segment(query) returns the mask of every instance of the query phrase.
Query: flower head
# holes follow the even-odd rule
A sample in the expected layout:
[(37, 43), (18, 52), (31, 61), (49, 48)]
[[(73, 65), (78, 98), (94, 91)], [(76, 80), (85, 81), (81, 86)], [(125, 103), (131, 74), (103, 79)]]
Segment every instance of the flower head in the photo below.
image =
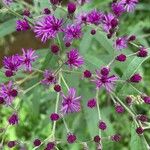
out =
[(127, 46), (128, 42), (128, 38), (126, 36), (122, 36), (122, 37), (117, 38), (115, 42), (115, 46), (114, 46), (117, 50), (121, 50), (127, 48), (128, 44)]
[(64, 37), (65, 42), (72, 42), (72, 40), (76, 39), (80, 39), (82, 35), (82, 29), (80, 24), (71, 24), (73, 25), (69, 25), (65, 28), (67, 29), (64, 29), (65, 36)]
[(73, 50), (69, 50), (71, 51), (67, 53), (67, 59), (68, 57), (67, 63), (70, 67), (71, 69), (73, 66), (78, 68), (79, 67), (84, 64), (84, 62), (83, 57), (79, 55), (79, 53), (77, 49), (71, 49)]
[(19, 31), (25, 31), (31, 28), (30, 27), (30, 26), (27, 20), (25, 19), (23, 20), (17, 20), (16, 23), (16, 30)]
[(12, 4), (14, 0), (2, 0), (5, 5), (9, 5), (8, 6)]
[(56, 78), (53, 72), (49, 70), (45, 70), (44, 74), (44, 78), (41, 82), (42, 84), (50, 86), (49, 85), (56, 83)]
[(66, 97), (63, 93), (63, 98), (61, 106), (61, 111), (64, 115), (65, 114), (76, 112), (79, 112), (81, 108), (81, 106), (80, 102), (81, 96), (77, 97), (76, 96), (76, 89), (74, 88), (69, 88), (68, 93), (68, 94)]
[(120, 3), (121, 4), (122, 4), (127, 12), (133, 12), (134, 11), (136, 6), (138, 2), (138, 0), (121, 0)]
[(96, 10), (92, 10), (89, 14), (88, 12), (87, 19), (87, 21), (92, 24), (99, 25), (101, 23), (103, 14), (102, 12), (98, 11), (95, 9)]
[(111, 13), (106, 13), (108, 14), (103, 15), (102, 24), (103, 30), (108, 33), (109, 33), (109, 31), (112, 27), (112, 23), (111, 23), (114, 18), (115, 20), (115, 16)]
[(2, 98), (3, 96), (4, 102), (5, 100), (6, 105), (11, 105), (14, 99), (17, 95), (17, 91), (15, 87), (13, 86), (13, 82), (11, 81), (9, 81), (8, 84), (4, 85), (6, 84), (2, 84), (0, 88), (0, 94)]
[(42, 38), (41, 39), (42, 42), (46, 42), (48, 39), (52, 39), (55, 38), (59, 31), (60, 33), (62, 25), (63, 24), (63, 20), (61, 19), (55, 18), (57, 17), (50, 15), (48, 15), (43, 17), (38, 21), (37, 21), (35, 26), (34, 29), (35, 34), (36, 32), (36, 37)]
[(97, 88), (99, 89), (103, 87), (109, 92), (112, 92), (114, 90), (114, 86), (116, 82), (118, 79), (119, 78), (114, 75), (110, 76), (109, 77), (109, 73), (108, 75), (103, 75), (101, 74), (101, 70), (96, 70), (96, 79), (92, 80), (94, 83), (95, 81), (96, 87)]
[(23, 55), (19, 57), (20, 60), (22, 65), (24, 66), (26, 71), (31, 71), (32, 69), (32, 64), (36, 59), (38, 57), (35, 53), (35, 52), (32, 48), (25, 50), (23, 47), (22, 49)]
[(111, 7), (114, 14), (118, 17), (124, 12), (125, 12), (125, 9), (123, 5), (121, 5), (123, 4), (119, 2), (116, 2), (112, 3)]
[(78, 14), (77, 13), (75, 20), (76, 23), (79, 24), (86, 23), (87, 21), (87, 13), (86, 12), (82, 12)]
[(9, 56), (7, 57), (5, 56), (3, 60), (3, 65), (6, 70), (12, 72), (12, 74), (18, 70), (21, 64), (20, 60), (19, 59), (20, 56), (18, 55), (11, 55), (13, 56)]

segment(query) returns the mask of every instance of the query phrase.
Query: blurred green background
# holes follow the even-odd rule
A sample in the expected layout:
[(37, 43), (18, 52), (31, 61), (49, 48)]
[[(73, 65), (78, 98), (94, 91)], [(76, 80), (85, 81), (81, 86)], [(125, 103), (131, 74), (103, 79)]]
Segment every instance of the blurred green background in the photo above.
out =
[[(33, 146), (32, 142), (36, 138), (43, 140), (50, 135), (52, 125), (49, 119), (49, 116), (54, 110), (56, 95), (52, 88), (47, 89), (40, 85), (25, 95), (24, 96), (20, 95), (15, 101), (15, 106), (22, 98), (21, 109), (19, 114), (20, 121), (19, 125), (10, 127), (7, 132), (5, 144), (10, 140), (16, 140), (18, 139), (24, 143), (19, 147), (24, 147), (27, 149), (31, 150)], [(34, 64), (35, 67), (43, 69), (48, 68), (56, 68), (55, 64), (56, 58), (49, 53), (49, 42), (43, 44), (37, 39), (32, 31), (22, 32), (15, 32), (15, 23), (16, 17), (9, 14), (7, 10), (1, 6), (0, 17), (0, 64), (2, 67), (2, 60), (5, 55), (11, 55), (17, 53), (21, 53), (21, 48), (31, 48), (38, 50), (37, 52), (40, 57), (38, 62)], [(100, 108), (102, 112), (102, 118), (108, 123), (108, 130), (102, 134), (103, 137), (107, 137), (116, 133), (120, 133), (122, 136), (121, 142), (116, 143), (106, 139), (103, 143), (104, 147), (104, 150), (144, 150), (143, 144), (140, 138), (135, 133), (133, 126), (132, 120), (127, 112), (121, 115), (115, 113), (114, 106), (109, 96), (102, 90), (99, 97), (100, 101)], [(69, 126), (77, 136), (79, 141), (86, 141), (98, 133), (97, 125), (98, 119), (96, 110), (89, 110), (86, 106), (87, 100), (94, 97), (95, 93), (94, 86), (86, 80), (85, 81), (81, 80), (81, 76), (74, 74), (68, 74), (70, 73), (64, 75), (66, 80), (69, 85), (78, 89), (78, 94), (82, 94), (82, 104), (83, 110), (79, 113), (66, 116), (66, 120)], [(112, 42), (106, 38), (105, 34), (98, 33), (94, 36), (90, 36), (90, 27), (84, 31), (84, 38), (80, 41), (76, 41), (74, 44), (75, 47), (79, 48), (80, 52), (85, 56), (87, 68), (93, 71), (103, 65), (106, 65), (113, 58), (112, 53), (113, 53)], [(135, 13), (125, 14), (121, 17), (119, 35), (128, 35), (135, 34), (137, 37), (137, 44), (141, 44), (146, 47), (150, 47), (150, 0), (141, 0), (137, 7)], [(123, 64), (117, 63), (113, 67), (113, 72), (118, 74), (121, 77), (129, 76), (137, 69), (143, 76), (144, 81), (137, 86), (138, 89), (145, 92), (150, 96), (150, 60), (145, 61), (141, 67), (142, 59), (131, 58)], [(70, 145), (66, 144), (66, 132), (62, 121), (61, 120), (57, 122), (56, 135), (57, 139), (63, 139), (62, 143), (57, 146), (61, 150), (83, 150), (83, 144), (76, 144)], [(81, 9), (89, 11), (94, 8), (97, 8), (104, 11), (109, 11), (109, 4), (112, 0), (93, 0), (91, 4), (85, 6)], [(4, 128), (7, 123), (7, 118), (13, 113), (12, 109), (4, 106), (0, 106), (0, 128)], [(36, 0), (30, 1), (27, 4), (34, 6), (36, 12), (32, 9), (34, 16), (40, 10), (42, 11), (44, 7), (49, 7), (49, 4), (47, 0), (40, 1)], [(116, 91), (119, 96), (120, 94), (123, 102), (124, 100), (124, 95), (132, 95), (137, 96), (137, 93), (127, 85), (121, 85), (121, 91), (120, 89)], [(145, 114), (150, 116), (149, 106), (144, 104), (137, 104), (133, 107), (138, 114)], [(26, 89), (39, 81), (42, 77), (41, 75), (36, 75), (35, 77), (22, 85), (22, 89)], [(19, 13), (23, 13), (21, 11), (29, 5), (23, 5), (21, 1), (18, 3), (13, 4), (12, 8)], [(127, 54), (138, 50), (135, 47), (131, 46), (125, 52)], [(7, 82), (7, 80), (0, 71), (0, 82)], [(89, 150), (95, 150), (95, 143), (88, 143)], [(28, 75), (19, 72), (16, 78), (24, 78)], [(150, 133), (148, 129), (145, 134), (148, 141), (150, 144)], [(62, 11), (58, 11), (58, 15), (64, 15)], [(2, 134), (0, 132), (0, 140)], [(64, 2), (64, 8), (66, 3)], [(7, 147), (3, 148), (7, 150)], [(63, 90), (66, 91), (65, 87)], [(18, 147), (17, 149), (22, 149)], [(41, 150), (45, 148), (41, 148)]]

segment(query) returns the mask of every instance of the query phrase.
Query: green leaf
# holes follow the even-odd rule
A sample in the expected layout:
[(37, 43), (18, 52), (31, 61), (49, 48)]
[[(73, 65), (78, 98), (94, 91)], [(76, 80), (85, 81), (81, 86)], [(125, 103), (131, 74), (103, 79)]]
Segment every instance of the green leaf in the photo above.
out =
[(0, 33), (0, 38), (12, 33), (17, 30), (16, 29), (15, 27), (16, 25), (16, 19), (10, 19), (12, 20), (8, 20), (8, 21), (1, 24), (0, 27), (1, 28)]
[(105, 50), (110, 54), (112, 54), (114, 50), (113, 45), (113, 41), (112, 40), (107, 38), (106, 34), (102, 32), (97, 32), (95, 36), (95, 39), (99, 42), (101, 47), (105, 49), (103, 50)]

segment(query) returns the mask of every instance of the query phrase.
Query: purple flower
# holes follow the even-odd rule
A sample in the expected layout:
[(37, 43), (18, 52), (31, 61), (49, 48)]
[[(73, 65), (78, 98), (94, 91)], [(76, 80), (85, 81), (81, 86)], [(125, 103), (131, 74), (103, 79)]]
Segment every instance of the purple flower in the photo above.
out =
[(20, 60), (19, 59), (20, 56), (18, 55), (11, 55), (13, 56), (9, 56), (7, 57), (5, 56), (3, 60), (3, 65), (6, 70), (9, 71), (13, 72), (13, 73), (17, 71), (19, 68), (21, 64)]
[(56, 83), (56, 78), (53, 73), (53, 72), (49, 70), (45, 70), (44, 75), (44, 79), (40, 82), (43, 84), (48, 86), (52, 84)]
[(111, 23), (114, 18), (115, 20), (115, 16), (111, 13), (110, 13), (103, 15), (102, 24), (103, 30), (108, 33), (109, 33), (109, 31), (112, 27), (112, 23)]
[(80, 24), (71, 24), (73, 25), (69, 25), (65, 28), (67, 29), (64, 29), (65, 36), (64, 37), (65, 42), (72, 42), (73, 39), (77, 39), (81, 38), (82, 34), (82, 29)]
[(124, 49), (128, 47), (128, 38), (125, 36), (121, 36), (123, 37), (120, 37), (116, 39), (114, 47), (118, 50), (120, 50)]
[(138, 2), (138, 0), (121, 0), (120, 3), (124, 5), (125, 10), (128, 12), (133, 12), (134, 11), (136, 6)]
[(94, 83), (95, 81), (96, 87), (97, 88), (99, 89), (103, 87), (109, 92), (112, 92), (116, 81), (119, 80), (117, 79), (119, 78), (114, 75), (110, 76), (106, 75), (106, 76), (101, 74), (101, 70), (96, 70), (96, 79), (92, 80)]
[(43, 17), (38, 21), (37, 21), (35, 26), (34, 29), (35, 34), (36, 32), (36, 37), (42, 38), (41, 39), (42, 42), (46, 42), (48, 39), (52, 39), (56, 37), (59, 31), (60, 33), (63, 22), (63, 19), (59, 19), (54, 16), (50, 15), (48, 15)]
[(17, 91), (15, 87), (13, 85), (12, 81), (9, 81), (8, 84), (4, 85), (6, 84), (2, 84), (0, 88), (0, 96), (3, 97), (5, 102), (7, 106), (12, 104), (12, 103), (14, 99), (17, 95)]
[(124, 12), (125, 12), (125, 9), (123, 5), (121, 4), (123, 3), (117, 2), (116, 3), (112, 3), (111, 7), (114, 14), (118, 17)]
[(64, 114), (72, 113), (75, 112), (79, 112), (81, 108), (81, 106), (80, 102), (81, 96), (77, 97), (76, 96), (76, 89), (74, 88), (69, 88), (68, 93), (68, 94), (66, 97), (64, 94), (62, 95), (63, 97), (61, 108), (61, 112)]
[(78, 14), (77, 15), (75, 19), (75, 22), (78, 24), (86, 23), (87, 21), (87, 13), (86, 12), (82, 12)]
[(19, 121), (18, 116), (15, 112), (14, 114), (13, 114), (9, 117), (8, 121), (10, 125), (14, 125), (18, 124), (18, 119)]
[(31, 28), (30, 27), (30, 26), (27, 20), (25, 19), (23, 20), (17, 20), (16, 23), (16, 30), (19, 31), (25, 31)]
[(12, 4), (14, 0), (2, 0), (5, 5), (9, 5), (8, 6)]
[(34, 62), (38, 56), (36, 55), (34, 50), (31, 48), (30, 48), (26, 50), (23, 48), (22, 49), (23, 55), (19, 57), (20, 60), (22, 65), (24, 66), (26, 71), (31, 71), (32, 69), (32, 62)]
[(70, 67), (71, 68), (74, 66), (78, 68), (79, 67), (84, 64), (84, 62), (83, 57), (79, 55), (79, 53), (77, 49), (71, 49), (73, 50), (69, 50), (71, 51), (67, 53), (67, 59), (68, 57), (67, 63)]
[(99, 25), (100, 24), (102, 20), (103, 14), (102, 12), (98, 11), (95, 9), (96, 10), (92, 10), (89, 14), (88, 12), (87, 21), (92, 24)]

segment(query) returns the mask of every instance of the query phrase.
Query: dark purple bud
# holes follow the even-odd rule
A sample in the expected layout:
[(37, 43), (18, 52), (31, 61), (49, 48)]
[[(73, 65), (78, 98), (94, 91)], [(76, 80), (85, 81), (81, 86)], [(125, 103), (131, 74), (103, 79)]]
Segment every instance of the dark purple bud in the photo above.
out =
[(96, 30), (92, 29), (94, 30), (91, 30), (91, 34), (94, 35), (96, 34)]
[(100, 128), (98, 129), (105, 130), (106, 130), (107, 126), (105, 122), (104, 121), (100, 121), (98, 127)]
[(123, 106), (122, 106), (118, 104), (115, 106), (115, 109), (118, 114), (119, 113), (123, 113), (125, 111)]
[(99, 143), (101, 139), (99, 135), (96, 135), (94, 138), (94, 142)]
[(121, 54), (117, 56), (116, 59), (117, 60), (121, 62), (127, 61), (126, 60), (126, 56), (127, 55)]
[(96, 100), (95, 99), (91, 99), (87, 102), (87, 106), (90, 108), (92, 108), (96, 107)]
[(8, 121), (10, 125), (14, 125), (18, 124), (18, 119), (19, 121), (18, 116), (15, 112), (14, 114), (9, 117)]
[(72, 44), (68, 42), (66, 43), (65, 44), (66, 47), (70, 47), (71, 45)]
[(83, 73), (85, 78), (89, 78), (93, 75), (92, 74), (89, 70), (85, 70)]
[(142, 49), (141, 47), (137, 53), (137, 56), (140, 57), (147, 57), (148, 56), (148, 52), (146, 48), (142, 47)]
[(43, 13), (47, 15), (52, 13), (51, 12), (48, 8), (47, 8), (45, 8)]
[(116, 28), (118, 24), (118, 20), (115, 18), (111, 20), (111, 24), (112, 28)]
[(135, 35), (131, 35), (128, 39), (129, 42), (136, 40), (136, 36)]
[(106, 67), (104, 67), (101, 69), (101, 73), (103, 76), (107, 76), (109, 73), (110, 72), (110, 68)]
[(126, 103), (130, 106), (132, 103), (132, 98), (128, 96), (127, 96), (125, 100), (126, 100)]
[(117, 134), (111, 136), (111, 140), (115, 142), (119, 142), (121, 139), (121, 135)]
[(113, 34), (107, 34), (107, 38), (110, 39), (111, 39), (112, 35)]
[(87, 21), (87, 17), (86, 16), (82, 16), (82, 21), (85, 22)]
[(54, 89), (56, 92), (60, 92), (61, 90), (61, 86), (57, 84), (57, 85), (54, 86)]
[(48, 143), (47, 144), (47, 150), (51, 150), (55, 147), (55, 143), (54, 142), (50, 142)]
[(150, 97), (146, 96), (144, 96), (143, 99), (146, 104), (150, 104)]
[(58, 45), (54, 44), (52, 45), (51, 46), (51, 51), (53, 54), (57, 54), (59, 51), (60, 50)]
[(76, 136), (74, 134), (70, 134), (70, 132), (67, 136), (67, 140), (69, 144), (71, 144), (75, 142), (76, 140)]
[(11, 70), (7, 70), (5, 73), (5, 76), (8, 77), (12, 77), (14, 74)]
[(73, 14), (75, 12), (76, 8), (76, 4), (72, 2), (69, 2), (67, 8), (68, 6), (68, 12), (69, 14)]
[(29, 17), (30, 15), (30, 11), (27, 9), (26, 9), (23, 11), (23, 15)]
[(16, 97), (18, 95), (18, 91), (14, 89), (11, 91), (11, 96), (14, 97)]
[(142, 79), (143, 78), (139, 75), (141, 74), (135, 74), (130, 78), (130, 82), (137, 83), (139, 83)]
[(60, 118), (59, 115), (60, 114), (54, 113), (53, 112), (50, 116), (51, 121), (56, 121)]
[(0, 97), (0, 104), (4, 104), (4, 102), (5, 102), (3, 97)]
[(33, 143), (35, 147), (42, 145), (41, 144), (41, 140), (39, 139), (35, 139)]
[(55, 5), (59, 4), (59, 0), (50, 0), (51, 4)]
[(140, 135), (143, 134), (144, 130), (143, 128), (139, 127), (136, 129), (136, 133)]
[(148, 117), (145, 115), (141, 115), (143, 114), (139, 115), (136, 117), (138, 121), (139, 120), (142, 122), (147, 122), (148, 121)]
[(11, 148), (15, 147), (17, 143), (16, 141), (9, 141), (7, 144), (8, 147)]

